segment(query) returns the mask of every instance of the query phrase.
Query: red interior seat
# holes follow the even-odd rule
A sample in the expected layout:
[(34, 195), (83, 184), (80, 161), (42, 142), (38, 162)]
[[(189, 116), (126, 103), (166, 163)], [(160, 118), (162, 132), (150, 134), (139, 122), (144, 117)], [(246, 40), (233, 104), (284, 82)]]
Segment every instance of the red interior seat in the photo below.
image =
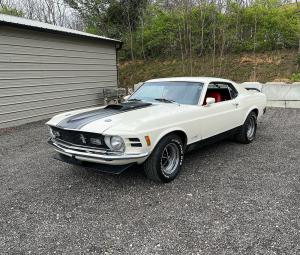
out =
[(206, 105), (206, 99), (209, 97), (215, 98), (215, 102), (218, 103), (216, 102), (220, 102), (222, 101), (221, 94), (218, 92), (212, 91), (214, 92), (207, 92), (205, 99), (205, 102), (204, 102)]

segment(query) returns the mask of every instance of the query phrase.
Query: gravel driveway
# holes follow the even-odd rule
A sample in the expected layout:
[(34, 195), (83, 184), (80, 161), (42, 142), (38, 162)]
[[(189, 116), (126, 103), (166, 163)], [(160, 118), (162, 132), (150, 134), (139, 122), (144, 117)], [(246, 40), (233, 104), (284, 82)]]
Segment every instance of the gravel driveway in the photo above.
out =
[(169, 184), (157, 184), (149, 181), (143, 176), (141, 167), (135, 167), (118, 176), (104, 174), (74, 166), (67, 165), (51, 158), (53, 151), (46, 143), (48, 129), (40, 122), (0, 131), (0, 254), (7, 254), (206, 254), (300, 254), (300, 110), (292, 109), (268, 109), (264, 119), (260, 122), (256, 141), (249, 145), (243, 145), (227, 141), (187, 154), (181, 176)]

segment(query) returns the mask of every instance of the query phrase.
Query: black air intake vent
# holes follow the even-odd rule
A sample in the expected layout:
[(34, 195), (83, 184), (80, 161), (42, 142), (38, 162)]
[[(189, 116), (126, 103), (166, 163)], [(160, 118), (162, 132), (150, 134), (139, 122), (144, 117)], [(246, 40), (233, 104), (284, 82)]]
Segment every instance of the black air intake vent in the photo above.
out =
[(133, 147), (142, 147), (142, 145), (139, 138), (129, 138), (129, 140), (132, 148)]

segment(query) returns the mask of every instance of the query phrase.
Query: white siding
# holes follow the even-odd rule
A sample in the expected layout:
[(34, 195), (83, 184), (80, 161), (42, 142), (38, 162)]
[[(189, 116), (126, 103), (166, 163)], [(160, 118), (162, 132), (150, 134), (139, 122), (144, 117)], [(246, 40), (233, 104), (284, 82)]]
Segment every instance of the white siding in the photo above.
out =
[(80, 39), (75, 37), (42, 32), (33, 31), (26, 29), (19, 29), (0, 25), (0, 128), (12, 126), (48, 118), (59, 112), (75, 109), (103, 104), (103, 97), (102, 92), (103, 88), (110, 87), (112, 88), (117, 86), (116, 51), (114, 43), (96, 40), (86, 39)]

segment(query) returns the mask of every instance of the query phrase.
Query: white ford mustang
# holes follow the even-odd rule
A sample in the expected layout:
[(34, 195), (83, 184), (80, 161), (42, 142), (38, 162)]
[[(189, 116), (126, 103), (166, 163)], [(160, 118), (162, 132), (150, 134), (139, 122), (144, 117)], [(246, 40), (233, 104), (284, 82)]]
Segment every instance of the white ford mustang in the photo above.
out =
[(256, 133), (257, 121), (264, 113), (266, 108), (266, 96), (258, 91), (248, 91), (231, 81), (217, 78), (195, 77), (183, 77), (181, 78), (169, 78), (150, 80), (144, 83), (123, 103), (101, 107), (72, 111), (54, 116), (47, 124), (50, 128), (51, 137), (48, 141), (58, 153), (56, 158), (69, 163), (79, 164), (98, 168), (104, 171), (119, 173), (133, 164), (143, 164), (146, 175), (153, 180), (163, 182), (168, 182), (174, 179), (180, 171), (184, 157), (184, 152), (229, 136), (233, 137), (236, 141), (247, 144), (253, 141)]

